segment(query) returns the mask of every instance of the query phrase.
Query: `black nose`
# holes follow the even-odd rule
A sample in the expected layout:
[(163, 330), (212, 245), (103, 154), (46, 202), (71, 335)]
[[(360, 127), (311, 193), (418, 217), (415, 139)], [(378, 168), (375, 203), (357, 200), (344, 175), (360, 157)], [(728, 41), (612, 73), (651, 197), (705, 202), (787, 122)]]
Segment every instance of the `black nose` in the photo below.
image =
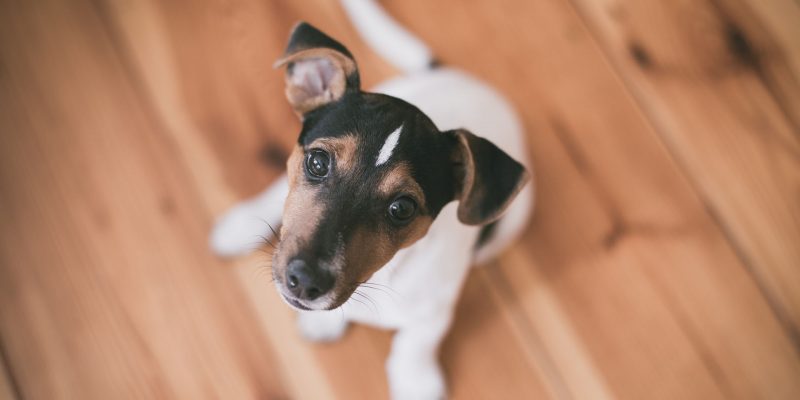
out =
[(326, 293), (333, 287), (334, 282), (334, 278), (332, 274), (318, 267), (312, 267), (303, 260), (295, 259), (288, 264), (286, 275), (286, 284), (293, 295), (300, 299), (307, 300), (313, 300)]

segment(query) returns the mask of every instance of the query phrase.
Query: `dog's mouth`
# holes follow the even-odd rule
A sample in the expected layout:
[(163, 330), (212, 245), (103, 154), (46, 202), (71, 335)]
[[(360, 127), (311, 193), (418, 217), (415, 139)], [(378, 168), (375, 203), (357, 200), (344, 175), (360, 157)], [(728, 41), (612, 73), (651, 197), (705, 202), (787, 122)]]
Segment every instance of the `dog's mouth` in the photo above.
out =
[(349, 296), (343, 300), (323, 301), (325, 302), (316, 301), (310, 302), (313, 304), (306, 303), (305, 301), (298, 299), (286, 294), (279, 290), (281, 297), (284, 301), (286, 303), (292, 307), (304, 311), (327, 311), (335, 309), (343, 305), (349, 297)]
[(342, 293), (338, 290), (333, 290), (327, 295), (314, 300), (310, 300), (300, 299), (291, 294), (285, 286), (285, 284), (276, 280), (275, 283), (276, 289), (285, 303), (294, 308), (303, 311), (322, 311), (333, 310), (345, 304), (350, 298), (353, 293)]
[(337, 308), (344, 304), (349, 299), (350, 294), (345, 295), (337, 290), (331, 290), (331, 292), (316, 299), (310, 300), (298, 298), (291, 293), (282, 281), (275, 279), (275, 287), (279, 294), (286, 304), (296, 309), (303, 311), (317, 311), (332, 310)]
[(311, 311), (324, 309), (324, 308), (308, 303), (304, 300), (297, 298), (290, 293), (289, 294), (285, 284), (281, 280), (275, 279), (275, 288), (278, 292), (281, 298), (285, 303), (294, 308), (299, 310), (306, 311)]
[(281, 294), (281, 295), (285, 302), (289, 304), (291, 306), (300, 310), (307, 311), (309, 311), (314, 310), (313, 309), (303, 304), (303, 303), (296, 299), (291, 298), (286, 295), (282, 293)]

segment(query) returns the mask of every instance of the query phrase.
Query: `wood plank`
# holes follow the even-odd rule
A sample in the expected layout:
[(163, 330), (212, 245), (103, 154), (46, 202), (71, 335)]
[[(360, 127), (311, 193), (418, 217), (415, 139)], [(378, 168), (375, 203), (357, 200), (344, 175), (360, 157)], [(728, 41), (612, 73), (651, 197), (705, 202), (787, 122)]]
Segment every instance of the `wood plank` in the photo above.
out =
[(529, 338), (515, 326), (508, 313), (503, 312), (507, 305), (498, 296), (486, 296), (492, 289), (491, 279), (480, 272), (471, 275), (465, 285), (451, 332), (442, 349), (442, 362), (449, 375), (452, 397), (458, 399), (519, 398), (546, 399), (564, 398), (563, 385), (557, 371), (552, 370), (546, 351), (535, 343), (528, 343)]
[(175, 157), (169, 142), (160, 137), (134, 92), (100, 18), (87, 3), (40, 2), (0, 5), (0, 59), (2, 63), (0, 102), (0, 214), (4, 222), (0, 232), (0, 329), (8, 362), (24, 398), (273, 398), (286, 396), (278, 367), (233, 274), (209, 257), (206, 248), (208, 217), (186, 175), (173, 161)]
[[(576, 398), (588, 393), (569, 369), (577, 352), (585, 349), (584, 371), (597, 371), (609, 393), (624, 398), (774, 398), (787, 398), (800, 392), (797, 380), (800, 366), (790, 339), (774, 317), (765, 298), (699, 198), (661, 144), (660, 139), (620, 81), (569, 2), (514, 3), (505, 8), (476, 3), (456, 9), (435, 1), (409, 8), (402, 2), (387, 2), (392, 13), (431, 44), (445, 62), (465, 67), (508, 93), (524, 113), (538, 173), (539, 195), (538, 212), (521, 255), (502, 265), (505, 277), (540, 338), (547, 344), (560, 344), (560, 331), (538, 311), (555, 303), (565, 315), (567, 337), (578, 335), (581, 346), (546, 346)], [(476, 57), (476, 43), (491, 43)], [(553, 297), (535, 294), (543, 285)]]
[[(342, 341), (328, 346), (305, 343), (295, 332), (293, 312), (280, 301), (263, 273), (266, 255), (254, 255), (226, 268), (205, 249), (211, 217), (239, 199), (259, 190), (275, 177), (299, 126), (283, 99), (282, 73), (270, 69), (295, 19), (310, 20), (346, 43), (358, 58), (368, 87), (395, 72), (366, 48), (334, 1), (315, 0), (307, 2), (200, 2), (191, 7), (161, 2), (0, 3), (0, 250), (0, 341), (24, 398), (384, 398), (387, 392), (383, 366), (391, 338), (387, 333), (354, 326)], [(540, 193), (537, 213), (524, 240), (493, 265), (474, 271), (467, 283), (452, 333), (441, 352), (454, 398), (798, 398), (800, 361), (788, 334), (774, 317), (764, 292), (741, 259), (786, 262), (791, 219), (766, 236), (783, 244), (756, 243), (752, 254), (733, 247), (714, 219), (728, 216), (703, 202), (710, 197), (697, 182), (721, 178), (720, 190), (748, 189), (763, 167), (747, 177), (722, 162), (711, 172), (678, 167), (669, 154), (678, 140), (662, 145), (664, 127), (679, 126), (698, 141), (681, 145), (716, 144), (716, 129), (742, 133), (718, 93), (729, 94), (748, 115), (766, 116), (775, 142), (792, 151), (793, 76), (797, 76), (792, 3), (721, 0), (709, 19), (728, 14), (763, 57), (762, 81), (752, 80), (746, 67), (719, 87), (655, 81), (653, 92), (671, 101), (649, 102), (630, 81), (640, 79), (636, 67), (621, 67), (604, 40), (600, 47), (583, 19), (588, 15), (585, 3), (555, 2), (393, 2), (382, 2), (407, 26), (430, 43), (445, 62), (469, 70), (507, 93), (518, 107), (530, 134)], [(648, 54), (686, 63), (681, 35), (643, 14), (661, 35), (645, 37)], [(774, 189), (796, 164), (779, 157), (781, 175), (768, 183), (756, 207), (737, 209), (749, 225), (788, 192)], [(682, 98), (708, 100), (718, 124), (675, 102)], [(700, 64), (679, 64), (694, 74), (719, 42), (701, 40)], [(726, 146), (726, 154), (763, 155), (763, 145), (756, 150)], [(792, 215), (777, 207), (774, 219)], [(748, 21), (747, 9), (759, 17)]]
[(752, 67), (764, 86), (775, 98), (776, 104), (791, 123), (795, 131), (800, 130), (800, 24), (795, 23), (800, 17), (800, 3), (792, 0), (771, 0), (767, 1), (747, 0), (721, 0), (713, 4), (718, 12), (720, 19), (727, 22), (729, 27), (738, 28), (743, 34), (741, 43), (746, 43), (754, 55)]
[(597, 34), (623, 79), (652, 121), (663, 140), (687, 172), (709, 208), (733, 242), (793, 338), (796, 347), (800, 349), (800, 248), (800, 209), (796, 189), (800, 179), (800, 73), (798, 66), (800, 42), (796, 23), (800, 15), (800, 7), (795, 3), (777, 0), (768, 2), (710, 1), (580, 1), (575, 2)]
[(3, 361), (0, 365), (0, 400), (14, 400), (19, 399), (15, 392), (16, 391), (14, 382), (9, 370), (8, 371), (6, 360), (1, 360)]

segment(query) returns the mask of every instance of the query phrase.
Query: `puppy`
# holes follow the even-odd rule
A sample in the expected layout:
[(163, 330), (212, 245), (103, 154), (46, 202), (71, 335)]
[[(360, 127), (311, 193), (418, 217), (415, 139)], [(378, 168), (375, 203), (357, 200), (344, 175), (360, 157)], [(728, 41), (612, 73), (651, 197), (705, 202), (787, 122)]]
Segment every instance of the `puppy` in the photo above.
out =
[(285, 66), (286, 98), (302, 121), (302, 129), (287, 164), (287, 173), (259, 195), (234, 207), (219, 220), (211, 235), (211, 246), (219, 255), (232, 256), (249, 252), (260, 236), (269, 236), (270, 225), (281, 228), (272, 263), (273, 275), (279, 295), (299, 312), (300, 331), (311, 340), (333, 340), (342, 336), (350, 320), (396, 331), (387, 364), (390, 391), (394, 399), (438, 399), (446, 396), (445, 381), (437, 359), (438, 348), (451, 323), (459, 293), (471, 264), (489, 259), (508, 244), (524, 227), (533, 202), (521, 125), (509, 104), (489, 87), (460, 71), (433, 66), (429, 50), (369, 1), (351, 0), (343, 3), (356, 26), (372, 46), (406, 73), (369, 92), (362, 91), (358, 67), (351, 53), (343, 45), (306, 23), (298, 23), (291, 33), (285, 55), (275, 65)]

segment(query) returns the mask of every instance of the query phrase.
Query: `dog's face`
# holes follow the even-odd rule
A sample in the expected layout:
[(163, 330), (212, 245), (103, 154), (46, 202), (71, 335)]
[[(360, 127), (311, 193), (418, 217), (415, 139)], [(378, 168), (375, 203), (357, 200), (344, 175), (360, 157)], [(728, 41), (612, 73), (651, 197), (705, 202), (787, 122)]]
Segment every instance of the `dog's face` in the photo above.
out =
[(277, 65), (287, 65), (287, 97), (304, 123), (298, 142), (287, 164), (290, 189), (285, 206), (279, 242), (273, 258), (273, 274), (279, 290), (288, 303), (300, 309), (333, 309), (344, 303), (359, 285), (390, 260), (398, 250), (410, 246), (424, 236), (441, 209), (450, 201), (459, 200), (458, 219), (467, 224), (485, 224), (497, 218), (525, 183), (527, 175), (523, 167), (489, 142), (463, 130), (442, 132), (417, 108), (399, 99), (361, 91), (357, 67), (350, 53), (340, 44), (309, 25), (301, 22), (292, 33), (286, 55)]

